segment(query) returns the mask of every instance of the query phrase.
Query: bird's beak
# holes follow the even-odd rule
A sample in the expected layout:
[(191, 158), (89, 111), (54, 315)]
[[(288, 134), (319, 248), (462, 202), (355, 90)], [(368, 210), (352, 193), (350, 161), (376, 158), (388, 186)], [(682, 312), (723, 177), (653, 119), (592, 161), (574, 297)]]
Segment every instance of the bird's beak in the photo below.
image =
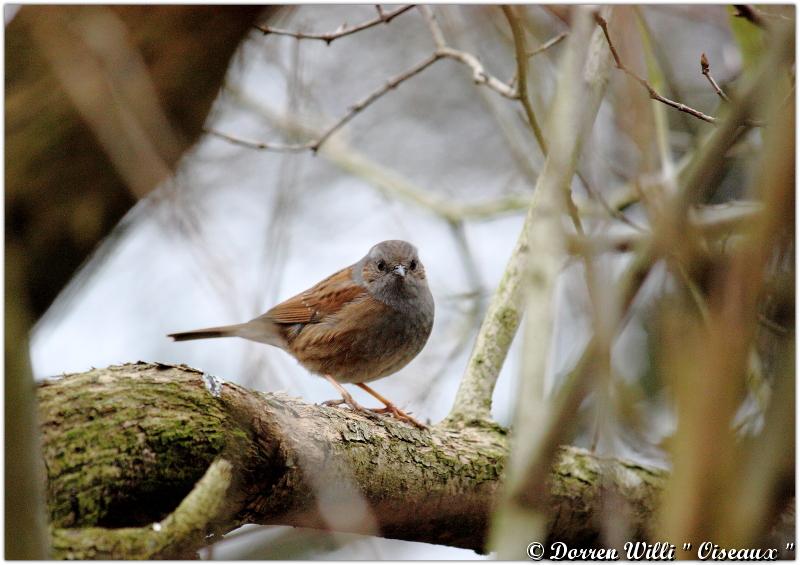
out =
[(405, 277), (406, 273), (406, 268), (402, 265), (398, 265), (393, 269), (393, 273), (401, 277)]

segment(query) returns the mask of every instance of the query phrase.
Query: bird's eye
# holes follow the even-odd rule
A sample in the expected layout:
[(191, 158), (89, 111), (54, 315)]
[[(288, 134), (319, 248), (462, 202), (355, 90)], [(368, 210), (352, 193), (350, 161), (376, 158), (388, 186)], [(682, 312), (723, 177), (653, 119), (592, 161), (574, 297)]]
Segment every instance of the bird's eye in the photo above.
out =
[(417, 265), (417, 264), (416, 260), (412, 260), (409, 265), (409, 269), (413, 271), (414, 270), (416, 269)]
[(386, 264), (384, 260), (380, 260), (379, 262), (378, 260), (377, 266), (380, 271), (385, 271), (386, 269)]

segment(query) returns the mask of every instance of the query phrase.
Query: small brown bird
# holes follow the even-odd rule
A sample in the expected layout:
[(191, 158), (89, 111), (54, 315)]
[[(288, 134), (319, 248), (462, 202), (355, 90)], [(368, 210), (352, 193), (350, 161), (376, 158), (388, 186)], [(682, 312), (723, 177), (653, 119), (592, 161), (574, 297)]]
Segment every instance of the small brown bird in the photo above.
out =
[[(245, 323), (170, 334), (175, 341), (223, 337), (239, 337), (276, 346), (291, 354), (308, 370), (324, 377), (342, 394), (342, 400), (326, 401), (326, 405), (348, 404), (353, 410), (368, 414), (372, 412), (387, 413), (420, 427), (426, 427), (400, 409), (364, 383), (393, 374), (409, 363), (423, 348), (431, 332), (434, 316), (434, 302), (426, 280), (425, 270), (413, 245), (401, 240), (389, 240), (377, 244), (360, 260), (323, 280), (311, 288), (279, 304), (257, 318)], [(368, 410), (356, 402), (340, 383), (354, 383), (384, 404), (385, 408)]]

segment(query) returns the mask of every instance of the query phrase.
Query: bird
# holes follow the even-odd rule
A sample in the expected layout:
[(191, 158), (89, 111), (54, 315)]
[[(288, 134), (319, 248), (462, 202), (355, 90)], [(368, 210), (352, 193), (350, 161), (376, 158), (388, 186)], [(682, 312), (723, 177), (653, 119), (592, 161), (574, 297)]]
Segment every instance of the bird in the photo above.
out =
[[(426, 272), (415, 246), (403, 240), (387, 240), (372, 246), (365, 256), (306, 290), (278, 304), (260, 316), (244, 323), (167, 334), (175, 341), (228, 337), (238, 337), (275, 346), (290, 354), (307, 370), (324, 378), (336, 388), (343, 398), (324, 402), (326, 406), (348, 405), (352, 410), (374, 417), (375, 413), (385, 413), (423, 429), (427, 427), (399, 408), (366, 384), (399, 371), (420, 353), (430, 336), (434, 319), (434, 300), (426, 279)], [(368, 409), (356, 402), (342, 384), (355, 384), (381, 402), (385, 407)]]

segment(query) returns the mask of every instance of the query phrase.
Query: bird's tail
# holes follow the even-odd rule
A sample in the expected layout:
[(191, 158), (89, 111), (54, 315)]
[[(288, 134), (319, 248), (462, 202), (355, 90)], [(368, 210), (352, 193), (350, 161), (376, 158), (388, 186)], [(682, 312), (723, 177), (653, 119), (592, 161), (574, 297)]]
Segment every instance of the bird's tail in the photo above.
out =
[(174, 341), (182, 341), (202, 339), (226, 337), (238, 337), (241, 324), (236, 325), (215, 327), (168, 334)]

